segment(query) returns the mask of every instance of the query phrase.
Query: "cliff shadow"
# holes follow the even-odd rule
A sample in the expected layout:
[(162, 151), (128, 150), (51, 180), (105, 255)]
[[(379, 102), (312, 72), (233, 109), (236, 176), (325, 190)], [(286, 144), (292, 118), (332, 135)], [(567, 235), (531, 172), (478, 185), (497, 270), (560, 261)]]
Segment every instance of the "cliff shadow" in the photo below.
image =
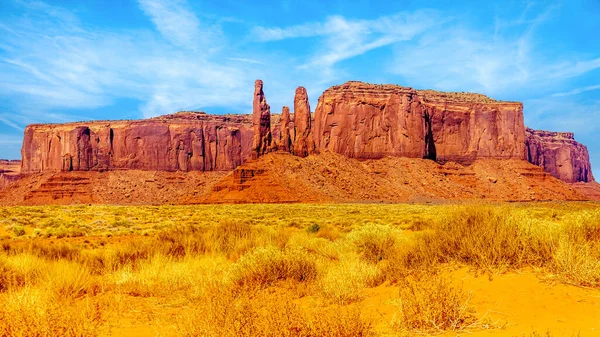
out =
[(431, 116), (426, 111), (423, 115), (425, 126), (425, 145), (424, 154), (423, 158), (431, 160), (436, 161), (437, 157), (437, 153), (432, 129)]

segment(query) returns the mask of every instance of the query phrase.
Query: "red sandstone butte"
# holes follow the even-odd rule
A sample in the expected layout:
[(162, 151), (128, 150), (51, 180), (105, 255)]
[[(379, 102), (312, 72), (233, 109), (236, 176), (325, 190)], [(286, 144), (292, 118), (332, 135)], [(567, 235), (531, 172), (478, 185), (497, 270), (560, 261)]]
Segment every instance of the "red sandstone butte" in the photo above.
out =
[(135, 121), (110, 121), (86, 122), (62, 124), (30, 125), (26, 128), (22, 150), (22, 173), (30, 173), (50, 171), (76, 171), (125, 169), (175, 171), (198, 171), (231, 170), (240, 165), (250, 154), (250, 146), (253, 133), (248, 119), (242, 116), (220, 116), (191, 112), (183, 112), (157, 118)]
[(252, 146), (252, 153), (251, 155), (254, 159), (268, 152), (271, 147), (272, 136), (271, 132), (270, 119), (271, 121), (270, 107), (267, 103), (263, 90), (263, 80), (256, 80), (255, 85), (253, 105), (253, 130), (254, 132)]
[(388, 156), (395, 156), (433, 159), (439, 161), (453, 161), (468, 164), (479, 158), (512, 159), (526, 159), (522, 103), (499, 102), (482, 95), (458, 93), (441, 93), (433, 91), (418, 91), (410, 88), (393, 85), (375, 85), (353, 81), (327, 89), (320, 98), (315, 113), (314, 134), (317, 150), (328, 150), (354, 158), (364, 159)]
[[(447, 93), (390, 85), (376, 85), (353, 81), (327, 89), (321, 96), (312, 120), (306, 88), (297, 88), (294, 99), (294, 117), (285, 106), (281, 115), (271, 114), (263, 90), (263, 81), (256, 80), (252, 115), (212, 115), (196, 112), (184, 112), (140, 121), (103, 121), (27, 126), (22, 149), (22, 174), (63, 171), (146, 170), (171, 171), (231, 171), (250, 158), (257, 158), (270, 151), (280, 150), (304, 157), (312, 153), (331, 152), (358, 159), (375, 159), (388, 156), (431, 159), (442, 163), (451, 161), (470, 165), (478, 159), (505, 159), (528, 160), (565, 182), (586, 182), (593, 181), (587, 149), (575, 141), (572, 134), (529, 130), (525, 132), (522, 103), (497, 101), (483, 95), (467, 93)], [(4, 184), (16, 176), (2, 173)]]
[(315, 143), (313, 138), (311, 122), (311, 112), (306, 89), (303, 87), (298, 87), (295, 92), (294, 103), (294, 119), (295, 137), (293, 147), (293, 154), (301, 157), (305, 157), (315, 152)]
[(547, 172), (557, 178), (569, 183), (582, 182), (594, 182), (587, 147), (574, 140), (574, 134), (569, 132), (551, 132), (526, 128), (526, 141), (528, 161), (543, 168)]

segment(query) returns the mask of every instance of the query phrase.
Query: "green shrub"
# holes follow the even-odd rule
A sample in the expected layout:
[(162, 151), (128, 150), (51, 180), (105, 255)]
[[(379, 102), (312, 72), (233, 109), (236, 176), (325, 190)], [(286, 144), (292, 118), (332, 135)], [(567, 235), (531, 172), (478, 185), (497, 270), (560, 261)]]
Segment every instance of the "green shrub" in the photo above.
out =
[(18, 237), (25, 235), (25, 230), (23, 226), (13, 226), (12, 229), (13, 234)]

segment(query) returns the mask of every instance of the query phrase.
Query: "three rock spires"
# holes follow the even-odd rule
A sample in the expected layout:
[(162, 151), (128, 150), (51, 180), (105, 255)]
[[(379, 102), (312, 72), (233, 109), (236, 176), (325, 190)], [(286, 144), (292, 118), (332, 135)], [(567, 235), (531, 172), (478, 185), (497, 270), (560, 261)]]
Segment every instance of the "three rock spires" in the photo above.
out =
[(274, 139), (271, 130), (271, 118), (270, 107), (267, 103), (263, 90), (263, 80), (256, 80), (255, 85), (253, 105), (253, 129), (254, 133), (252, 147), (252, 158), (255, 159), (269, 152), (280, 151), (290, 152), (298, 156), (305, 157), (316, 152), (315, 143), (312, 135), (311, 122), (311, 111), (307, 93), (305, 87), (298, 87), (295, 92), (294, 105), (294, 126), (293, 131), (290, 127), (291, 120), (289, 107), (285, 106), (282, 109), (282, 114), (280, 122), (280, 135), (279, 139)]

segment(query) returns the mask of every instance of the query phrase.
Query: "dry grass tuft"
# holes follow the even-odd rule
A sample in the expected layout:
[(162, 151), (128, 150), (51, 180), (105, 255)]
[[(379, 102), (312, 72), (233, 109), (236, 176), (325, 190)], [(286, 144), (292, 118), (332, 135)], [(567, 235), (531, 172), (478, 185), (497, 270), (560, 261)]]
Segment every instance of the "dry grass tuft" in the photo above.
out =
[(600, 286), (600, 213), (594, 213), (590, 214), (586, 213), (575, 219), (566, 225), (559, 240), (557, 249), (554, 251), (552, 269), (559, 274), (564, 282), (583, 286), (596, 287)]
[(331, 265), (327, 265), (319, 282), (320, 291), (324, 298), (336, 304), (343, 305), (358, 301), (362, 298), (361, 291), (367, 287), (379, 284), (381, 279), (379, 269), (375, 266), (362, 260), (357, 256), (353, 258), (351, 255), (338, 263)]
[(69, 300), (49, 294), (39, 290), (25, 288), (17, 292), (11, 292), (0, 295), (0, 336), (56, 336), (79, 337), (98, 336), (98, 331), (103, 322), (102, 313), (102, 307), (99, 302), (92, 299)]
[(478, 321), (469, 305), (470, 296), (459, 287), (451, 285), (449, 281), (442, 277), (437, 276), (424, 276), (418, 279), (408, 278), (400, 285), (399, 297), (396, 302), (399, 312), (393, 325), (400, 330), (430, 333), (450, 330), (454, 331), (463, 330), (474, 325)]
[(220, 288), (210, 291), (196, 303), (192, 312), (182, 318), (178, 324), (178, 334), (186, 337), (205, 336), (209, 337), (266, 336), (276, 337), (283, 336), (304, 336), (308, 337), (327, 336), (331, 337), (370, 336), (374, 335), (371, 324), (362, 319), (358, 310), (346, 307), (342, 307), (331, 310), (320, 309), (312, 311), (304, 311), (295, 301), (295, 297), (288, 292), (236, 292)]
[(314, 259), (302, 249), (291, 249), (281, 250), (273, 246), (259, 247), (239, 259), (234, 265), (231, 274), (231, 280), (236, 284), (240, 286), (253, 287), (263, 287), (272, 285), (278, 281), (289, 280), (297, 282), (305, 282), (314, 280), (317, 276), (317, 265)]

